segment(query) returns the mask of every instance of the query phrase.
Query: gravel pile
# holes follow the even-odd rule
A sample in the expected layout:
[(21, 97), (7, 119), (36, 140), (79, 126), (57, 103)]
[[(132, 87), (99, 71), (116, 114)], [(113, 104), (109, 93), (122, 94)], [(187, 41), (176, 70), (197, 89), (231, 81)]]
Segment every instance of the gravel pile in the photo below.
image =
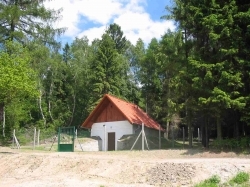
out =
[(159, 164), (147, 171), (146, 175), (146, 179), (147, 183), (152, 185), (159, 186), (187, 186), (190, 184), (192, 177), (194, 177), (196, 173), (196, 168), (193, 164), (185, 163), (162, 163), (164, 164)]

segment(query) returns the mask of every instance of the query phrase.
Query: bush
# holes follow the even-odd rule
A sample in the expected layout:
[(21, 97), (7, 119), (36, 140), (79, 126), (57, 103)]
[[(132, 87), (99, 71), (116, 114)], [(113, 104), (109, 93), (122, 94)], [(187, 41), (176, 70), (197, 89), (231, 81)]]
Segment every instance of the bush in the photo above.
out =
[(250, 139), (249, 137), (243, 137), (241, 138), (239, 143), (241, 148), (244, 149), (249, 147)]
[(231, 149), (231, 152), (234, 148), (235, 149), (241, 148), (243, 150), (249, 147), (250, 142), (250, 138), (248, 137), (241, 137), (241, 139), (240, 140), (236, 139), (232, 139), (224, 138), (226, 139), (217, 140), (217, 139), (212, 142), (212, 147), (214, 147), (216, 149)]
[(241, 184), (246, 182), (249, 181), (249, 174), (245, 172), (241, 172), (239, 173), (229, 182), (234, 183)]
[(197, 187), (217, 187), (220, 182), (220, 178), (216, 175), (215, 175), (210, 178), (194, 186)]

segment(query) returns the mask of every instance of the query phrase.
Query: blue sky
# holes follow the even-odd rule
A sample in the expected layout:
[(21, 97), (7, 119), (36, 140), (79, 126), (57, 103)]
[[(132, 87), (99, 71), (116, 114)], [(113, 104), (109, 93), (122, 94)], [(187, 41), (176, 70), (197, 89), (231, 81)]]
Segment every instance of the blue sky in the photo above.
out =
[(79, 38), (85, 36), (91, 41), (96, 38), (100, 38), (109, 24), (116, 23), (121, 26), (125, 36), (129, 40), (134, 44), (140, 37), (147, 45), (153, 37), (158, 39), (169, 29), (174, 30), (175, 28), (174, 23), (170, 21), (161, 20), (160, 17), (166, 14), (165, 7), (167, 5), (171, 5), (172, 0), (54, 0), (45, 2), (45, 7), (52, 9), (63, 9), (61, 19), (55, 25), (55, 27), (67, 27), (67, 30), (60, 39), (63, 43), (68, 42), (70, 43), (73, 39), (77, 37)]

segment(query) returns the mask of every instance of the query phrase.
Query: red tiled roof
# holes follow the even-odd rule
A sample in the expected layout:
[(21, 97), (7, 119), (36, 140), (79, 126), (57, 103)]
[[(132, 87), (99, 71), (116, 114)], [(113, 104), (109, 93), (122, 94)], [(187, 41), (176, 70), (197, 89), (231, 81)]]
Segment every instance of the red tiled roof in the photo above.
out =
[(91, 115), (92, 117), (97, 109), (105, 99), (107, 99), (114, 104), (121, 113), (125, 116), (128, 121), (132, 124), (142, 125), (142, 122), (146, 127), (151, 128), (158, 130), (159, 130), (159, 126), (163, 132), (165, 130), (156, 122), (145, 113), (141, 108), (136, 105), (132, 103), (127, 102), (116, 97), (106, 94), (104, 97), (94, 110), (90, 115), (85, 121), (82, 125), (83, 127), (87, 124), (90, 117)]

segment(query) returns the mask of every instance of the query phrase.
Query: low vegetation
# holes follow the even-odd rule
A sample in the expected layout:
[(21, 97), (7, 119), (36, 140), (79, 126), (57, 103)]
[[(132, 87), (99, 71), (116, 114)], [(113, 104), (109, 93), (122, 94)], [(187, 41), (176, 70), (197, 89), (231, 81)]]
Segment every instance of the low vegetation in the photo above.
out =
[[(249, 180), (249, 174), (245, 172), (241, 172), (239, 173), (234, 177), (230, 180), (230, 184), (243, 184), (248, 182)], [(250, 185), (250, 183), (247, 184)]]
[(232, 138), (231, 139), (227, 138), (219, 140), (218, 139), (214, 140), (211, 144), (211, 147), (219, 150), (231, 150), (231, 151), (235, 149), (239, 149), (244, 150), (248, 148), (249, 148), (250, 142), (250, 138), (248, 137), (242, 137), (238, 139)]
[(222, 184), (220, 182), (220, 177), (216, 175), (212, 176), (211, 178), (207, 179), (196, 185), (194, 186), (197, 187), (235, 187), (233, 186), (242, 187), (246, 187), (250, 185), (249, 178), (249, 173), (243, 172), (239, 172), (239, 173), (227, 182)]

